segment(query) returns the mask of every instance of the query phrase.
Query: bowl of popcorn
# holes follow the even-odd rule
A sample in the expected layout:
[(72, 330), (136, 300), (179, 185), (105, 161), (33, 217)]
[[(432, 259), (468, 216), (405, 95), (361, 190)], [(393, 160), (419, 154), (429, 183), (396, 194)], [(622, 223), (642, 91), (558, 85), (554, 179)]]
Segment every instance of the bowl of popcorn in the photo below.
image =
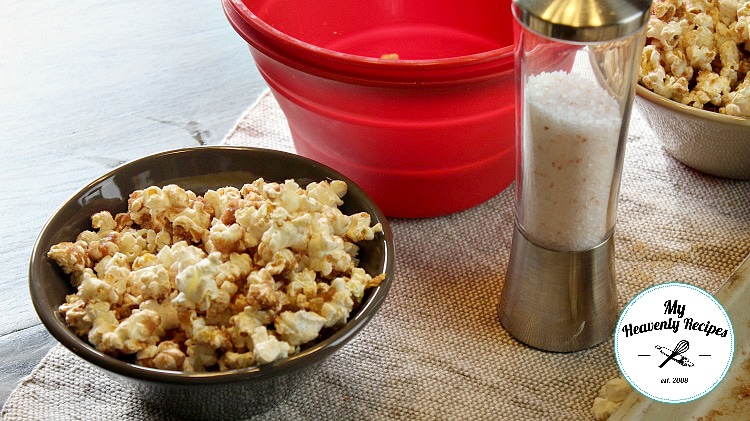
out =
[(648, 23), (646, 44), (643, 50), (636, 104), (656, 134), (660, 137), (667, 152), (683, 164), (708, 174), (735, 179), (750, 179), (750, 51), (746, 47), (750, 41), (750, 2), (733, 0), (707, 2), (692, 0), (656, 0), (653, 4), (651, 17)]
[(463, 210), (488, 200), (508, 186), (515, 177), (515, 88), (511, 0), (432, 1), (428, 4), (404, 0), (383, 1), (293, 0), (221, 0), (228, 22), (247, 43), (254, 61), (286, 116), (297, 153), (334, 167), (362, 186), (375, 200), (387, 216), (415, 218), (441, 215)]
[(30, 262), (30, 290), (34, 307), (49, 332), (69, 350), (169, 412), (192, 417), (243, 416), (264, 411), (284, 397), (307, 376), (313, 375), (317, 366), (350, 341), (373, 318), (387, 295), (393, 276), (393, 240), (386, 218), (363, 190), (352, 181), (329, 167), (296, 155), (271, 150), (215, 146), (184, 149), (159, 153), (124, 164), (85, 186), (61, 206), (41, 230)]

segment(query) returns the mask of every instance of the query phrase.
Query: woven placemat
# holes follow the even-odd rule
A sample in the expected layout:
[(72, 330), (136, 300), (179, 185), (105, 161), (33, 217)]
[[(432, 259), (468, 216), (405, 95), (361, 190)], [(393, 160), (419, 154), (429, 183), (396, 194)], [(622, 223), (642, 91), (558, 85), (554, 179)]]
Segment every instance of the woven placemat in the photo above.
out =
[[(492, 199), (472, 209), (439, 218), (390, 220), (396, 243), (396, 270), (394, 284), (382, 309), (361, 334), (321, 366), (316, 375), (308, 378), (284, 401), (257, 419), (536, 419), (577, 420), (592, 419), (591, 406), (601, 384), (619, 374), (611, 340), (586, 351), (564, 354), (538, 351), (518, 343), (498, 324), (496, 310), (508, 261), (514, 215), (512, 187)], [(750, 252), (750, 182), (721, 179), (695, 172), (667, 156), (636, 108), (632, 118), (624, 167), (615, 241), (619, 300), (621, 307), (643, 289), (664, 282), (687, 282), (714, 293)], [(141, 403), (136, 394), (115, 384), (58, 344), (12, 394), (2, 411), (3, 419), (168, 419), (167, 415)], [(223, 143), (294, 151), (286, 121), (271, 93), (266, 92), (240, 119)]]

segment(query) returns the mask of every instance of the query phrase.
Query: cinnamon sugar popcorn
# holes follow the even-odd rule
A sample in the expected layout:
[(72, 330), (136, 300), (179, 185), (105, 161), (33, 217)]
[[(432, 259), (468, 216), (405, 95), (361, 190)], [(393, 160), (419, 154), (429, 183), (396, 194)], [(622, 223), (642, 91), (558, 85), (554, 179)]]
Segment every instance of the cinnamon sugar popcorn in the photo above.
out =
[(128, 211), (113, 216), (105, 210), (91, 216), (93, 230), (80, 233), (75, 241), (54, 245), (47, 254), (69, 275), (77, 293), (69, 295), (59, 309), (69, 326), (99, 350), (114, 356), (129, 356), (138, 365), (170, 370), (195, 371), (238, 369), (268, 363), (298, 353), (306, 345), (345, 323), (367, 289), (378, 286), (386, 275), (371, 276), (358, 266), (358, 241), (370, 240), (383, 231), (380, 223), (371, 226), (371, 216), (364, 212), (346, 216), (339, 209), (348, 186), (342, 181), (312, 183), (303, 189), (292, 179), (280, 184), (259, 179), (240, 188), (228, 187), (207, 191), (202, 197), (174, 185), (137, 190), (129, 196)]
[(657, 94), (684, 104), (733, 116), (750, 117), (750, 26), (750, 0), (654, 0), (646, 34), (647, 41), (641, 57), (640, 84)]

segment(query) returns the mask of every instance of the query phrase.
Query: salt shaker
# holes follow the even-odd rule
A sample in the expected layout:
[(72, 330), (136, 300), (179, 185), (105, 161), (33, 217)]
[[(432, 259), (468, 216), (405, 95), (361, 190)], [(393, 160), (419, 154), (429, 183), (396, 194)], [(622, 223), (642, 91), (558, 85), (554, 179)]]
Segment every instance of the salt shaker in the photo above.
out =
[(604, 341), (613, 334), (618, 312), (614, 265), (614, 233), (622, 166), (640, 56), (645, 40), (645, 28), (651, 5), (651, 0), (513, 0), (512, 8), (516, 21), (516, 123), (517, 147), (516, 170), (516, 220), (509, 263), (499, 307), (500, 322), (519, 341), (543, 350), (565, 352), (585, 349)]

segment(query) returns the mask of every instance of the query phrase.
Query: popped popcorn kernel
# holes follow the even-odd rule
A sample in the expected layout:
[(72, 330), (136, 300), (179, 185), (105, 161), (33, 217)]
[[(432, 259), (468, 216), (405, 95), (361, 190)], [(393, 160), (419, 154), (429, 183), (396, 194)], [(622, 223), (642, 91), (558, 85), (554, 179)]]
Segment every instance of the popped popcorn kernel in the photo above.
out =
[(119, 302), (119, 295), (112, 285), (95, 277), (90, 270), (84, 272), (82, 281), (78, 289), (79, 295), (84, 302)]
[(238, 369), (252, 367), (256, 365), (256, 361), (254, 353), (251, 351), (239, 353), (228, 351), (218, 360), (220, 372), (233, 369)]
[(261, 364), (269, 363), (279, 359), (286, 358), (293, 350), (289, 343), (283, 341), (279, 341), (274, 335), (270, 334), (264, 326), (260, 326), (255, 329), (251, 337), (254, 345), (253, 353), (258, 363)]
[(600, 389), (597, 396), (594, 400), (592, 411), (597, 421), (603, 421), (610, 417), (619, 407), (633, 389), (627, 381), (621, 377), (616, 377), (606, 382)]
[(185, 353), (181, 350), (178, 344), (172, 341), (164, 341), (156, 345), (151, 345), (137, 352), (135, 361), (139, 365), (153, 368), (176, 371), (181, 369), (186, 357)]
[(128, 211), (114, 215), (105, 210), (91, 215), (91, 229), (81, 232), (73, 242), (62, 242), (51, 247), (47, 255), (69, 276), (76, 290), (59, 309), (69, 327), (100, 351), (148, 367), (180, 371), (232, 370), (269, 363), (298, 353), (304, 345), (345, 324), (369, 288), (377, 287), (386, 275), (371, 276), (358, 266), (359, 242), (371, 240), (383, 232), (382, 224), (372, 224), (372, 217), (364, 212), (346, 216), (339, 208), (347, 191), (346, 183), (336, 180), (310, 183), (303, 188), (294, 179), (279, 183), (258, 179), (239, 188), (227, 186), (198, 195), (173, 184), (134, 191), (128, 198)]
[(73, 328), (78, 336), (86, 336), (92, 327), (92, 323), (90, 319), (86, 318), (87, 313), (86, 308), (86, 303), (78, 296), (74, 294), (66, 296), (66, 302), (59, 307), (60, 313), (64, 315), (67, 325)]
[(218, 289), (213, 278), (218, 271), (218, 268), (221, 262), (219, 253), (211, 253), (211, 255), (192, 265), (186, 267), (179, 272), (176, 277), (176, 286), (179, 293), (172, 302), (176, 304), (190, 309), (195, 308), (205, 311), (210, 307), (211, 303), (218, 295)]
[(161, 265), (153, 265), (132, 271), (130, 275), (134, 281), (139, 286), (140, 294), (144, 299), (163, 299), (171, 292), (172, 286), (168, 271)]
[(316, 313), (304, 310), (300, 310), (296, 312), (284, 311), (276, 319), (274, 323), (276, 330), (282, 338), (291, 345), (300, 345), (311, 341), (318, 337), (320, 329), (326, 324), (326, 318)]
[(77, 287), (82, 280), (83, 272), (86, 267), (91, 267), (93, 263), (87, 252), (87, 244), (81, 240), (74, 243), (70, 242), (63, 242), (52, 246), (47, 256), (54, 260), (65, 273), (72, 275), (72, 280), (73, 286)]
[(158, 337), (154, 335), (160, 324), (160, 317), (158, 313), (152, 310), (146, 309), (144, 310), (134, 310), (131, 315), (119, 322), (113, 331), (104, 333), (102, 337), (102, 342), (109, 348), (115, 349), (126, 354), (132, 354), (143, 349), (149, 345), (158, 342)]

